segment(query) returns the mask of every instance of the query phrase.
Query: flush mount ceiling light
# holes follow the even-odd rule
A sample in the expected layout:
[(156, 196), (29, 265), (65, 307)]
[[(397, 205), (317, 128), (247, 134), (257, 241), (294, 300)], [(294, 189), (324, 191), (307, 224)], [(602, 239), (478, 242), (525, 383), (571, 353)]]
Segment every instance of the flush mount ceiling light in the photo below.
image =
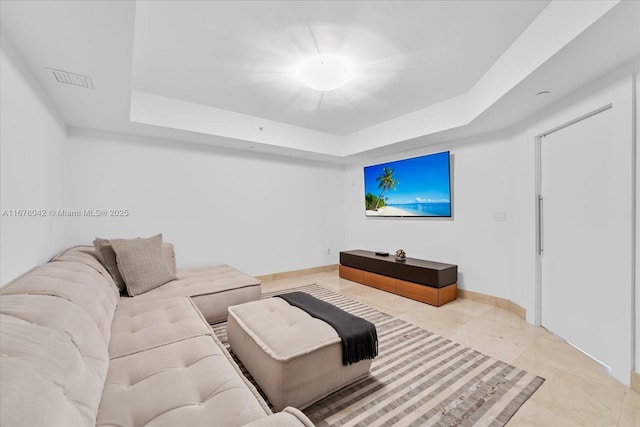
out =
[(333, 55), (321, 55), (310, 59), (302, 64), (299, 70), (299, 78), (306, 86), (319, 91), (329, 91), (341, 88), (352, 76), (352, 71), (350, 66), (344, 58)]

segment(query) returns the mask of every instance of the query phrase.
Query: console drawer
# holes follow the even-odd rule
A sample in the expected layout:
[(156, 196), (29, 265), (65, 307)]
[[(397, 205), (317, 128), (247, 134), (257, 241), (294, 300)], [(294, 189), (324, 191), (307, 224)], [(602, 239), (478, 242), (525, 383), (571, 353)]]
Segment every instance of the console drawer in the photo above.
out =
[(412, 299), (436, 306), (439, 306), (438, 289), (401, 280), (396, 280), (397, 288), (397, 294)]
[(339, 277), (359, 283), (364, 284), (364, 277), (365, 271), (361, 270), (342, 265), (339, 265)]
[(383, 290), (389, 292), (396, 293), (396, 279), (390, 277), (377, 274), (369, 272), (364, 272), (364, 284)]

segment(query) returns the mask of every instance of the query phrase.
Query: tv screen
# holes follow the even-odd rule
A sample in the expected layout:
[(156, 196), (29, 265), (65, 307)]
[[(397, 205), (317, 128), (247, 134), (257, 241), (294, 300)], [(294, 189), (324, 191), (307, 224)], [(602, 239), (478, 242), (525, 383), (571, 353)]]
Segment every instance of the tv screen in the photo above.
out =
[(365, 193), (365, 210), (366, 216), (386, 217), (451, 217), (450, 160), (450, 152), (439, 153), (370, 166), (364, 167)]

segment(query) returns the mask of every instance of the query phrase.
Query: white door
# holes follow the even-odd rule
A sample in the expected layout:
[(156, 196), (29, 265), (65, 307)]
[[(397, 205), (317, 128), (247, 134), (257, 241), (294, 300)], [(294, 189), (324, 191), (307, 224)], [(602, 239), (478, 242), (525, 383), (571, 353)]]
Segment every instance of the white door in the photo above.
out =
[(564, 128), (541, 139), (542, 250), (541, 293), (541, 325), (612, 369), (612, 375), (628, 384), (631, 364), (631, 292), (629, 276), (629, 261), (619, 254), (631, 251), (623, 246), (629, 244), (629, 228), (631, 211), (628, 198), (623, 189), (629, 187), (624, 174), (617, 171), (626, 160), (620, 158), (620, 145), (627, 143), (615, 135), (617, 131), (611, 126), (613, 109), (608, 109)]

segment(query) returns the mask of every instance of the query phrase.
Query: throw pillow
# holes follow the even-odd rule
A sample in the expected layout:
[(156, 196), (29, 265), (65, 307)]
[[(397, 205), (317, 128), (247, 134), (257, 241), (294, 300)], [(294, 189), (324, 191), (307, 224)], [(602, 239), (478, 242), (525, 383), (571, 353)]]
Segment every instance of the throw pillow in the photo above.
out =
[(176, 260), (175, 255), (174, 248), (172, 244), (167, 242), (163, 242), (163, 251), (167, 266), (172, 274), (176, 274)]
[(116, 255), (109, 240), (96, 237), (93, 243), (98, 260), (100, 261), (110, 274), (119, 290), (122, 292), (126, 291), (126, 287), (117, 265)]
[(135, 296), (153, 289), (178, 278), (170, 272), (165, 259), (162, 246), (162, 234), (157, 235), (146, 239), (114, 239), (110, 241), (116, 256), (118, 268), (126, 286), (127, 292), (130, 296)]

